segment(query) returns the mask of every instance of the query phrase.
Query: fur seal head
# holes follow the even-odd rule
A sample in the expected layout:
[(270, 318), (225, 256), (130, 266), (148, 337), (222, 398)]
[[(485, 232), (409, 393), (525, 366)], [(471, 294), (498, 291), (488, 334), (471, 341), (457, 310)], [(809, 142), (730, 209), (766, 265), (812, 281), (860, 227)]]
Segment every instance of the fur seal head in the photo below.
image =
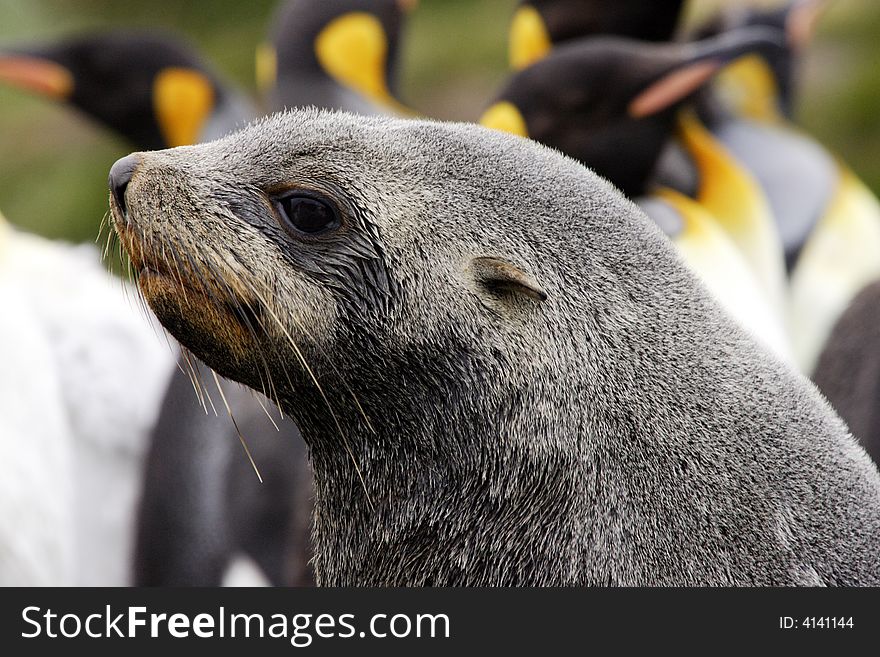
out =
[(301, 111), (276, 115), (214, 143), (130, 156), (114, 165), (112, 219), (139, 274), (140, 289), (162, 322), (179, 340), (221, 373), (265, 391), (293, 416), (309, 446), (316, 478), (315, 567), (318, 582), (331, 585), (746, 584), (880, 582), (880, 476), (810, 384), (765, 353), (708, 299), (654, 224), (606, 182), (572, 160), (534, 142), (475, 126)]

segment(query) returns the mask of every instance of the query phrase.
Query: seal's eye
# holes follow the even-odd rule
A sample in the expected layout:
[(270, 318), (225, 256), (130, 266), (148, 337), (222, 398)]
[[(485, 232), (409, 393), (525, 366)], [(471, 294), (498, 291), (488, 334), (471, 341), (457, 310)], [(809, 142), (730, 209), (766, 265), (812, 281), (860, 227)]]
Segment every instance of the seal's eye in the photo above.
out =
[(309, 235), (314, 235), (338, 228), (341, 223), (337, 212), (333, 206), (327, 202), (313, 196), (300, 193), (293, 193), (277, 199), (276, 205), (284, 226), (292, 231)]

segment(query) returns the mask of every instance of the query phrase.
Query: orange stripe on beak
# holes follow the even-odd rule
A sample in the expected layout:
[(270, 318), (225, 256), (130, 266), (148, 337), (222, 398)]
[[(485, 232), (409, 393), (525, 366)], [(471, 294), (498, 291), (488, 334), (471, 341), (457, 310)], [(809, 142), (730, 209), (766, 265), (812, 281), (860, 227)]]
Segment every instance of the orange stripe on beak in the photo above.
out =
[(0, 55), (0, 82), (4, 82), (14, 86), (56, 99), (62, 100), (70, 97), (74, 88), (74, 79), (72, 74), (64, 67), (49, 60), (21, 55)]

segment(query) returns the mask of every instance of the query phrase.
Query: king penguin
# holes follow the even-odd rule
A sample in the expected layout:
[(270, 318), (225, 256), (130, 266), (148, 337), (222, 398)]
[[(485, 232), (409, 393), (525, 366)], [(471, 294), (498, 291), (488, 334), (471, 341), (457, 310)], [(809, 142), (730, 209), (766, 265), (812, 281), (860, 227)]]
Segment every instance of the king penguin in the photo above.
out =
[(77, 551), (70, 501), (73, 495), (71, 446), (74, 438), (58, 371), (49, 337), (18, 278), (18, 273), (6, 256), (18, 241), (18, 234), (0, 214), (0, 308), (0, 360), (3, 364), (4, 375), (0, 377), (0, 443), (5, 454), (0, 484), (0, 586), (36, 586), (69, 585), (75, 583), (75, 555)]
[[(727, 310), (784, 360), (789, 358), (787, 340), (781, 320), (770, 304), (756, 276), (733, 242), (704, 207), (680, 193), (667, 188), (652, 194), (651, 179), (660, 154), (673, 131), (679, 108), (727, 62), (763, 46), (776, 35), (763, 30), (743, 30), (734, 37), (712, 39), (696, 44), (653, 44), (614, 37), (599, 37), (577, 40), (555, 48), (548, 56), (512, 76), (480, 121), (486, 126), (533, 138), (576, 158), (610, 180), (628, 196), (641, 199), (642, 206), (678, 245), (683, 257)], [(565, 93), (560, 92), (559, 80), (566, 80)]]
[(642, 0), (521, 0), (515, 10), (508, 33), (508, 54), (510, 66), (515, 70), (521, 70), (547, 55), (555, 44), (591, 35), (618, 35), (647, 41), (660, 42), (670, 40), (676, 29), (684, 0), (653, 0), (649, 3)]
[(255, 110), (247, 98), (220, 81), (195, 52), (178, 39), (164, 33), (114, 31), (81, 35), (57, 42), (0, 51), (0, 82), (18, 86), (70, 104), (145, 149), (159, 149), (215, 139), (255, 117)]
[(411, 115), (412, 111), (399, 102), (394, 95), (399, 44), (404, 16), (416, 6), (418, 0), (286, 0), (273, 18), (270, 39), (257, 49), (257, 81), (270, 110), (309, 105), (330, 109), (339, 109), (364, 114), (388, 114)]
[[(706, 218), (714, 217), (715, 224), (727, 234), (758, 278), (769, 305), (784, 326), (787, 291), (779, 237), (775, 229), (769, 204), (757, 181), (690, 112), (682, 112), (678, 124), (676, 138), (668, 140), (656, 165), (658, 182), (698, 201)], [(522, 2), (514, 15), (509, 34), (509, 53), (511, 66), (516, 69), (547, 55), (552, 46), (588, 37), (615, 35), (646, 41), (664, 41), (672, 38), (680, 21), (683, 3), (674, 1), (652, 2), (611, 2), (604, 0), (553, 0)], [(776, 51), (773, 43), (766, 43), (756, 48)], [(567, 81), (559, 79), (559, 89), (562, 94)]]
[(713, 133), (759, 181), (767, 195), (784, 246), (789, 272), (788, 318), (796, 360), (801, 370), (810, 374), (836, 320), (863, 287), (880, 276), (880, 205), (874, 195), (845, 164), (788, 120), (793, 102), (796, 61), (807, 42), (824, 3), (813, 0), (794, 0), (781, 9), (765, 12), (754, 10), (733, 13), (725, 20), (715, 20), (715, 26), (769, 25), (784, 35), (783, 46), (770, 57), (750, 56), (736, 62), (718, 78), (709, 102), (702, 105), (702, 113)]
[(159, 325), (146, 320), (133, 302), (135, 292), (107, 273), (94, 246), (64, 244), (20, 231), (0, 218), (0, 326), (4, 368), (0, 372), (0, 437), (6, 450), (0, 478), (0, 585), (127, 585), (133, 539), (133, 513), (138, 497), (144, 451), (174, 364), (174, 355), (158, 337)]

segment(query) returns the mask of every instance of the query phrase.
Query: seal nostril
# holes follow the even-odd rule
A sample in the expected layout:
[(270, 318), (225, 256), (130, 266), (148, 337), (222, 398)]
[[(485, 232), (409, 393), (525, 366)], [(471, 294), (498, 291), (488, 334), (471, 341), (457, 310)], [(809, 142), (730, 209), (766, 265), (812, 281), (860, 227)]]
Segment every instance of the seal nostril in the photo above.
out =
[(135, 171), (140, 163), (140, 158), (135, 155), (129, 155), (116, 161), (110, 170), (108, 184), (111, 192), (119, 209), (123, 214), (127, 211), (125, 199), (125, 193), (128, 185)]

